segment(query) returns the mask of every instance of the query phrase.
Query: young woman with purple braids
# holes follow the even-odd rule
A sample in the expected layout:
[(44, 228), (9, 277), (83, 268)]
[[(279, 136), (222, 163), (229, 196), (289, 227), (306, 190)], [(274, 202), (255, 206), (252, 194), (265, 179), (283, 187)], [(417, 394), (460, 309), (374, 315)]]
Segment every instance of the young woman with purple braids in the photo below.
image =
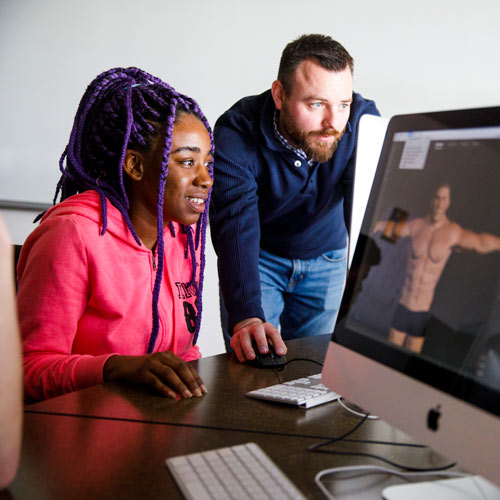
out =
[(186, 362), (201, 357), (196, 343), (201, 319), (205, 237), (210, 189), (212, 185), (212, 136), (210, 126), (195, 101), (177, 92), (167, 84), (137, 68), (114, 68), (100, 75), (89, 85), (80, 102), (68, 144), (60, 160), (61, 177), (53, 201), (61, 200), (43, 215), (40, 223), (23, 245), (18, 267), (19, 286), (18, 301), (24, 355), (25, 393), (29, 400), (40, 400), (110, 380), (123, 380), (148, 386), (170, 398), (200, 396), (207, 390), (195, 369)]

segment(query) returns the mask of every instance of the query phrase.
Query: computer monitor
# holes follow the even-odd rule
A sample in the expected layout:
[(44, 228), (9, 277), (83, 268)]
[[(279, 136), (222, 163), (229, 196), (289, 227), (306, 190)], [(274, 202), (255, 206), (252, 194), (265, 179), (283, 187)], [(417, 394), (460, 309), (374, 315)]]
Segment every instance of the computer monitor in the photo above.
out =
[(466, 468), (500, 485), (500, 107), (394, 116), (389, 122), (336, 325), (327, 351), (322, 378), (324, 384), (367, 411), (377, 415)]

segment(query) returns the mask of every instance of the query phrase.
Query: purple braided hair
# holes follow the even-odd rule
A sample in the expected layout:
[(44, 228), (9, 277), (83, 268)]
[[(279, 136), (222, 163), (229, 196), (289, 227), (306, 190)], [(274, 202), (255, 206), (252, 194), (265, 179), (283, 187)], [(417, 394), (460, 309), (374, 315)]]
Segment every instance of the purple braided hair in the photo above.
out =
[[(209, 133), (213, 152), (213, 137), (210, 125), (196, 102), (192, 99), (180, 93), (161, 80), (137, 68), (125, 68), (115, 68), (98, 75), (87, 88), (78, 107), (69, 141), (59, 161), (59, 165), (62, 175), (57, 185), (53, 202), (61, 201), (75, 194), (91, 189), (97, 191), (101, 199), (102, 235), (106, 233), (107, 223), (106, 200), (110, 201), (121, 213), (131, 233), (138, 244), (142, 244), (133, 227), (128, 214), (129, 202), (124, 183), (122, 166), (127, 149), (150, 151), (153, 141), (161, 132), (166, 123), (166, 130), (158, 192), (157, 211), (157, 268), (154, 285), (152, 310), (153, 325), (146, 353), (153, 352), (159, 329), (158, 303), (163, 274), (164, 258), (164, 246), (163, 201), (174, 124), (177, 117), (183, 113), (193, 114), (201, 120)], [(210, 191), (205, 210), (197, 222), (194, 240), (192, 227), (181, 225), (181, 230), (186, 236), (185, 258), (191, 255), (192, 273), (190, 284), (196, 288), (198, 311), (193, 339), (193, 346), (197, 341), (201, 322), (202, 304), (202, 286), (204, 277), (206, 232)], [(201, 242), (201, 255), (199, 283), (196, 283), (196, 252)], [(170, 235), (175, 238), (174, 226), (169, 222)], [(213, 178), (213, 166), (210, 165), (209, 175)]]

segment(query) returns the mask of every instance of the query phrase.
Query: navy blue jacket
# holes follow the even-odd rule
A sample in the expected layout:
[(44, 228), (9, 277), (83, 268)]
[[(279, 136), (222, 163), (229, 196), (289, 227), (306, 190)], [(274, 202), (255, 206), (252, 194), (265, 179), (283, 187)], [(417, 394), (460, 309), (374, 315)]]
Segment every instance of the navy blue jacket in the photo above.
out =
[(346, 130), (332, 159), (324, 163), (315, 162), (312, 166), (278, 141), (274, 133), (273, 118), (275, 108), (270, 89), (261, 95), (244, 98), (235, 104), (217, 120), (214, 130), (215, 147), (214, 178), (210, 209), (211, 236), (218, 259), (219, 282), (228, 314), (229, 332), (237, 322), (250, 317), (259, 317), (265, 320), (261, 304), (260, 282), (258, 268), (259, 248), (289, 259), (309, 259), (331, 250), (345, 247), (351, 210), (357, 123), (362, 114), (380, 115), (374, 103), (355, 93)]

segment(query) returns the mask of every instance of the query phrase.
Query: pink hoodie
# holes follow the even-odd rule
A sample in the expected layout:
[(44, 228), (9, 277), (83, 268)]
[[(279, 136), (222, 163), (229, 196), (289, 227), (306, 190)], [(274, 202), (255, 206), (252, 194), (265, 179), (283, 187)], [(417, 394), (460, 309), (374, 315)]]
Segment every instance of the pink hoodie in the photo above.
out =
[[(25, 392), (30, 399), (40, 400), (103, 382), (103, 365), (111, 354), (134, 355), (145, 355), (152, 327), (152, 297), (156, 268), (152, 252), (144, 246), (139, 246), (131, 234), (121, 214), (111, 203), (107, 203), (107, 232), (101, 236), (102, 227), (100, 199), (96, 191), (88, 191), (71, 197), (51, 208), (23, 245), (18, 267), (18, 304), (24, 352)], [(164, 274), (158, 302), (160, 325), (154, 351), (172, 351), (186, 361), (200, 358), (198, 346), (192, 346), (196, 292), (187, 286), (192, 275), (191, 259), (184, 257), (187, 236), (181, 232), (179, 225), (174, 223), (176, 238), (172, 237), (169, 230), (165, 230)], [(197, 249), (197, 263), (201, 259)]]

